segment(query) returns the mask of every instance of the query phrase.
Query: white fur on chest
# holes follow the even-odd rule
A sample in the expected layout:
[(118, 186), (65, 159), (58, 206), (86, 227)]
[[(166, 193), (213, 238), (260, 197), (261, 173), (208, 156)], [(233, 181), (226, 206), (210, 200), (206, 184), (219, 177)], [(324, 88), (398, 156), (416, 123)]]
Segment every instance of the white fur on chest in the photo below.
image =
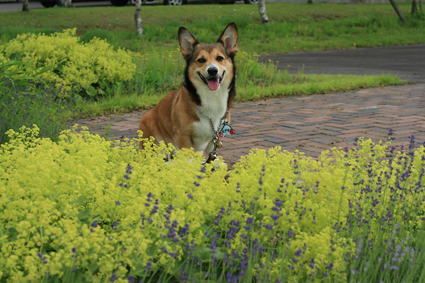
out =
[(224, 116), (226, 112), (227, 108), (228, 94), (228, 88), (221, 85), (216, 91), (212, 91), (205, 85), (203, 85), (198, 88), (197, 92), (201, 98), (201, 106), (197, 106), (196, 110), (200, 121), (193, 124), (194, 128), (195, 136), (193, 140), (194, 151), (200, 151), (204, 152), (208, 145), (213, 139), (213, 131), (210, 122), (210, 118), (214, 126), (214, 130), (217, 131), (221, 120)]

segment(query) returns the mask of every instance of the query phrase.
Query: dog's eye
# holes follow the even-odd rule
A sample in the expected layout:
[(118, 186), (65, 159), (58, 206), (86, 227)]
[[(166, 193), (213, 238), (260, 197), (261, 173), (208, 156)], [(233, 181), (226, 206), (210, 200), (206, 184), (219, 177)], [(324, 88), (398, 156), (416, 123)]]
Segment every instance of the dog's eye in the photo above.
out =
[(222, 61), (224, 58), (221, 56), (219, 56), (215, 59), (218, 61)]
[(203, 58), (201, 58), (197, 60), (199, 63), (204, 63), (207, 61)]

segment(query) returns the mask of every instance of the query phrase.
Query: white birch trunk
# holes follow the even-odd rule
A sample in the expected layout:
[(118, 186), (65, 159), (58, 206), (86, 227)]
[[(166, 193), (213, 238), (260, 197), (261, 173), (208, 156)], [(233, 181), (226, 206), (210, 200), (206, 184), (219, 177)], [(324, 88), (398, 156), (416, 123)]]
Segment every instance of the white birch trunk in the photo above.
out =
[(268, 18), (265, 5), (265, 0), (259, 0), (258, 5), (260, 15), (262, 19), (262, 23), (265, 24), (269, 23), (268, 22)]
[(136, 25), (137, 35), (139, 36), (143, 35), (143, 30), (141, 14), (141, 0), (136, 0), (135, 3), (136, 8), (135, 10), (135, 14), (134, 14)]
[(394, 0), (389, 0), (394, 9), (397, 14), (399, 18), (402, 22), (406, 22), (404, 15), (402, 13), (398, 7), (398, 6)]
[(22, 11), (29, 12), (29, 0), (24, 0), (23, 3)]

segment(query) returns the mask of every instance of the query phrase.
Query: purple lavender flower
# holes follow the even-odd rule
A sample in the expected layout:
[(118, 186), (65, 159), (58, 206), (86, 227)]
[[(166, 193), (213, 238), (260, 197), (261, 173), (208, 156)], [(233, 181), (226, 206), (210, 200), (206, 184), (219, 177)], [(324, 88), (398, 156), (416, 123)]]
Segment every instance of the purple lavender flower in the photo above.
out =
[(144, 272), (144, 273), (149, 274), (151, 270), (152, 266), (152, 264), (149, 260), (149, 263), (148, 261), (145, 267)]
[(265, 228), (269, 230), (272, 230), (273, 229), (273, 225), (265, 224), (267, 225), (264, 225)]
[(112, 275), (109, 279), (110, 282), (114, 282), (118, 279), (117, 278), (116, 274), (112, 274)]
[(94, 228), (97, 228), (98, 226), (97, 222), (98, 224), (98, 220), (94, 220), (92, 224), (90, 225)]
[(157, 212), (159, 208), (158, 206), (154, 205), (153, 208), (150, 213), (152, 215), (156, 213), (157, 213)]
[(301, 255), (302, 251), (303, 250), (299, 249), (293, 254), (298, 257), (299, 256)]
[(271, 215), (270, 217), (275, 221), (277, 221), (279, 217), (279, 215)]

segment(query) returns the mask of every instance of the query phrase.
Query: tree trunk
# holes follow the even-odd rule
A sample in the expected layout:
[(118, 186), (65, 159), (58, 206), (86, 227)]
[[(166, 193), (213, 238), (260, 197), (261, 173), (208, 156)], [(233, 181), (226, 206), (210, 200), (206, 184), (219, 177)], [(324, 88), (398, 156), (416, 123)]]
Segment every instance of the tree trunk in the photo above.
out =
[(262, 23), (264, 24), (268, 24), (268, 18), (265, 5), (265, 0), (259, 0), (258, 5), (260, 15), (262, 19)]
[(417, 11), (417, 5), (416, 0), (412, 0), (411, 13), (412, 14), (416, 13)]
[(137, 35), (139, 36), (143, 35), (143, 30), (141, 14), (141, 0), (136, 0), (135, 3), (135, 5), (136, 7), (134, 16), (136, 24)]
[(22, 11), (29, 12), (29, 2), (28, 0), (24, 0), (23, 2)]
[(72, 7), (72, 0), (66, 0), (66, 7)]
[(402, 22), (406, 22), (406, 20), (403, 15), (399, 8), (398, 7), (394, 0), (389, 0), (395, 11), (399, 17)]

